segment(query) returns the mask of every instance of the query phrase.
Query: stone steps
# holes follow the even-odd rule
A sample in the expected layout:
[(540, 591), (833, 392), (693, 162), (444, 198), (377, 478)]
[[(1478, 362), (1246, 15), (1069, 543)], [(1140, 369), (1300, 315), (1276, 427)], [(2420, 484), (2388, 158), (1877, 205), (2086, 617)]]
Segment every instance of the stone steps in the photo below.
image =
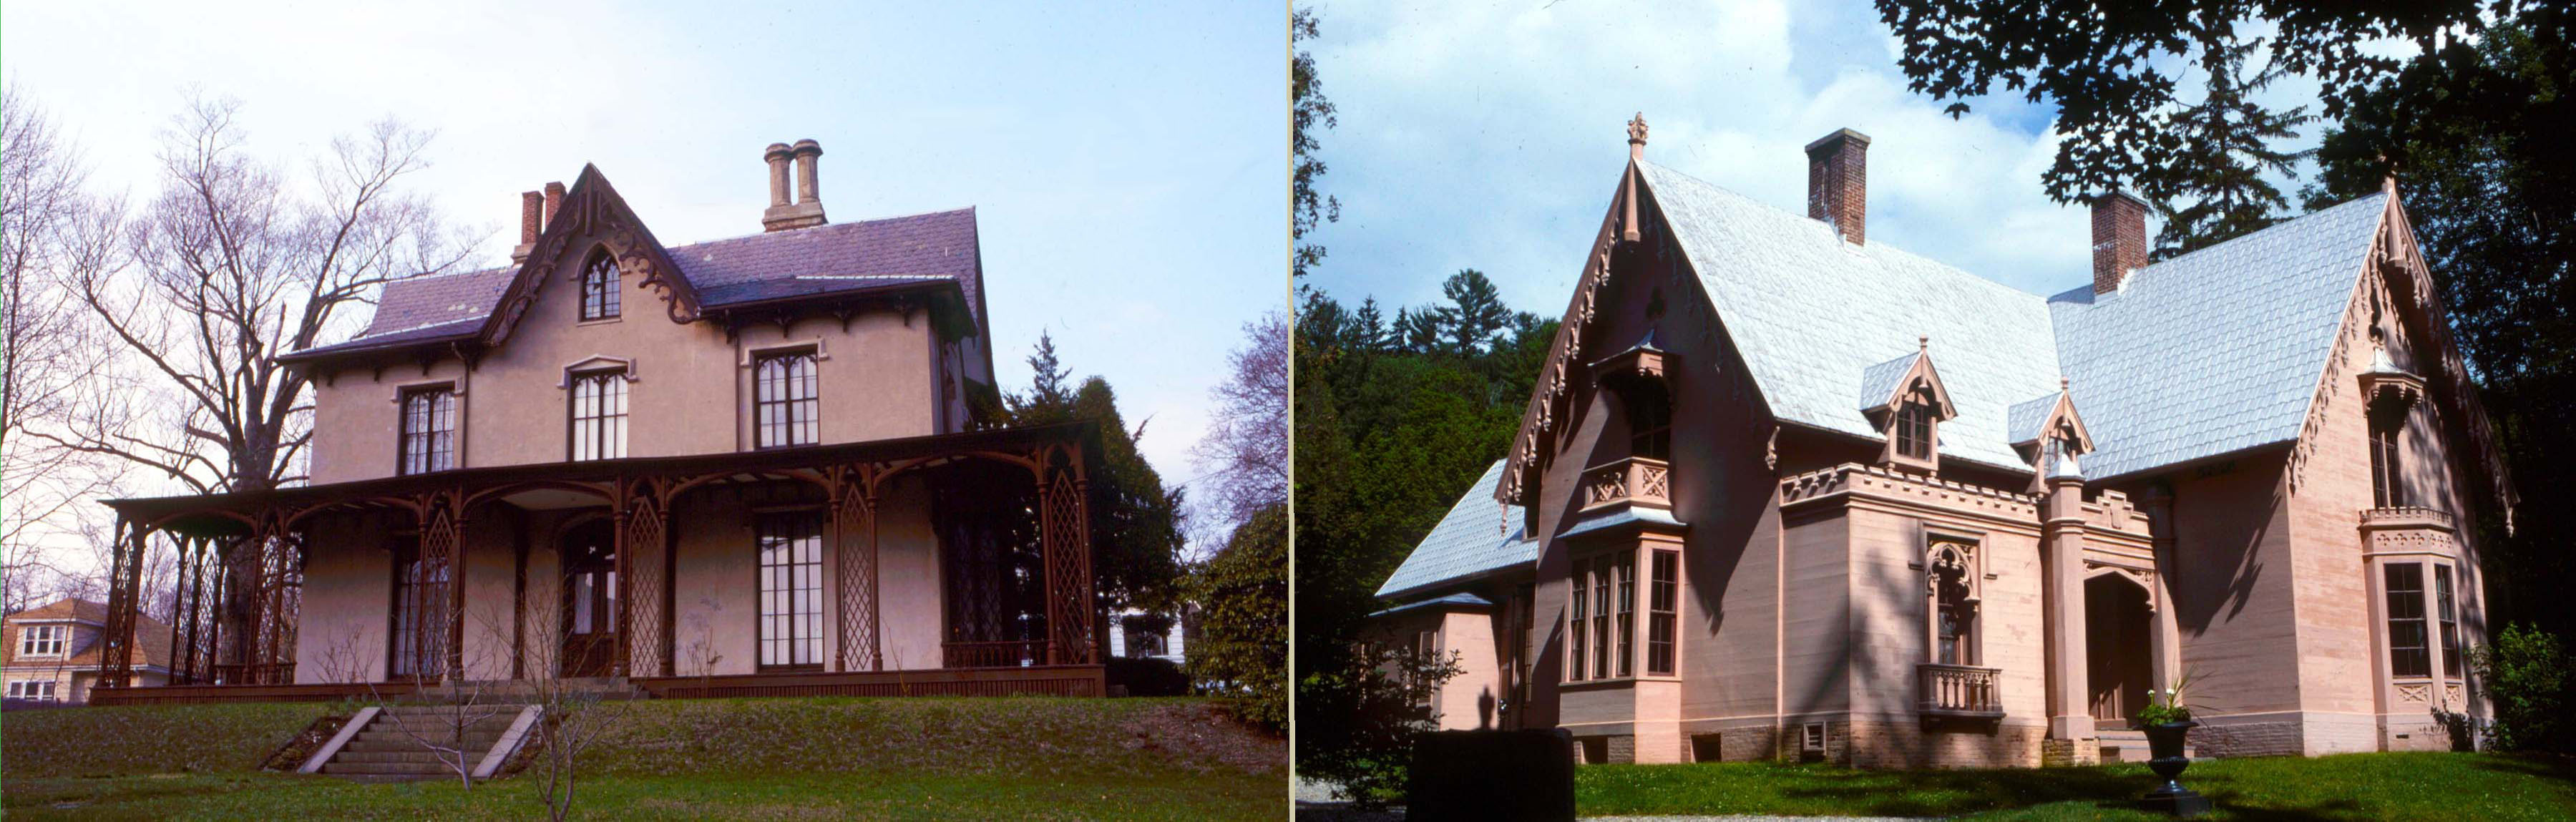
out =
[[(2105, 764), (2120, 762), (2146, 762), (2152, 758), (2151, 749), (2143, 730), (2099, 730), (2097, 734), (2099, 741), (2101, 762)], [(2188, 758), (2197, 758), (2196, 747), (2186, 743), (2183, 754)]]
[(366, 782), (413, 781), (457, 778), (457, 773), (431, 746), (462, 749), (466, 769), (478, 766), (504, 740), (528, 705), (480, 704), (466, 710), (469, 721), (459, 739), (456, 707), (436, 705), (395, 705), (376, 710), (317, 770), (335, 777)]

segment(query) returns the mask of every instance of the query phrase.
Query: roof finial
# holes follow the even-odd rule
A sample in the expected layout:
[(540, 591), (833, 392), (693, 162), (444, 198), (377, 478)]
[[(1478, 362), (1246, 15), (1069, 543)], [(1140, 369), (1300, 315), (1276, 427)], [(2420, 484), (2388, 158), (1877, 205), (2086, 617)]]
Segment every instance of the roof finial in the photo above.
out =
[(2070, 382), (2068, 378), (2064, 376), (2061, 376), (2061, 393), (2065, 393), (2069, 390)]
[(1918, 353), (1928, 353), (1928, 335), (1918, 336)]
[(1642, 153), (1648, 137), (1648, 126), (1640, 110), (1627, 125), (1628, 141), (1631, 148), (1632, 161), (1642, 159)]

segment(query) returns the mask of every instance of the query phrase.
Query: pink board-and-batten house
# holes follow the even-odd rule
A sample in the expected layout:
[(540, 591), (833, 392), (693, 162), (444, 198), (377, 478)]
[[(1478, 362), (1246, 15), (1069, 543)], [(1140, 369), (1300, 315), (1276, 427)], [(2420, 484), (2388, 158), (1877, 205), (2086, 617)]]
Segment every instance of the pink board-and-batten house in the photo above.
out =
[(2090, 281), (2050, 297), (2026, 293), (1867, 239), (1865, 136), (1844, 129), (1808, 145), (1810, 196), (1805, 213), (1778, 209), (1645, 160), (1643, 118), (1630, 124), (1631, 155), (1508, 456), (1492, 466), (1379, 590), (1383, 637), (1458, 653), (1463, 669), (1436, 697), (1442, 725), (1570, 728), (1586, 762), (1818, 759), (1876, 767), (2059, 763), (2144, 758), (2143, 736), (2129, 722), (2150, 693), (2188, 675), (2201, 723), (2190, 739), (2201, 755), (2303, 754), (2450, 747), (2436, 711), (2486, 713), (2463, 653), (2486, 636), (2475, 514), (2507, 517), (2515, 500), (2394, 187), (2195, 252), (2148, 264), (2143, 203), (2116, 193), (2094, 202)]
[[(1088, 423), (999, 429), (977, 218), (972, 209), (831, 224), (818, 196), (816, 143), (766, 149), (770, 200), (757, 235), (665, 247), (597, 168), (523, 197), (522, 241), (508, 267), (388, 283), (369, 327), (352, 339), (282, 357), (313, 382), (310, 484), (268, 491), (112, 501), (120, 522), (109, 612), (105, 702), (348, 697), (461, 681), (582, 678), (663, 695), (1103, 693), (1102, 630), (1091, 577), (1088, 488), (1099, 445)], [(179, 549), (179, 619), (167, 630), (169, 686), (130, 679), (143, 551), (156, 537)]]

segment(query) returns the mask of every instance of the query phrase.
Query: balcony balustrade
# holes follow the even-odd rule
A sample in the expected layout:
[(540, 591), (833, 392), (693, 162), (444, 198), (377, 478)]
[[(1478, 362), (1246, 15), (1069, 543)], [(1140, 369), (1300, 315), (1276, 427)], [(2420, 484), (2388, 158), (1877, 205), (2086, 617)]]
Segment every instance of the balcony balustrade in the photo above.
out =
[(1632, 457), (1587, 469), (1580, 479), (1585, 501), (1584, 511), (1622, 504), (1670, 509), (1670, 466), (1664, 461), (1640, 457)]
[(2366, 508), (2360, 512), (2359, 527), (2366, 549), (2374, 552), (2455, 550), (2455, 523), (2451, 514), (2440, 509), (2418, 506)]
[(2004, 713), (1998, 694), (1999, 669), (1968, 666), (1925, 663), (1919, 665), (1919, 713), (1929, 716), (2000, 718)]

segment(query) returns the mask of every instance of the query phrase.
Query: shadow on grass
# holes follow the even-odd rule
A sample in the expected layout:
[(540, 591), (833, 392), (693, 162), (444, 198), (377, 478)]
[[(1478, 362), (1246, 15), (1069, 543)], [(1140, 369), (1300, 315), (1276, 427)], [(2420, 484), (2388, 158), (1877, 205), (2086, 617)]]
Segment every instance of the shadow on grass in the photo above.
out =
[(2133, 806), (2132, 799), (2154, 787), (2156, 777), (2140, 769), (2086, 767), (2082, 768), (1925, 770), (1876, 772), (1815, 769), (1802, 784), (1785, 787), (1780, 794), (1786, 798), (1819, 801), (1867, 815), (1888, 816), (1947, 816), (2065, 802), (2088, 803), (2107, 809)]
[(2514, 775), (2555, 780), (2563, 782), (2576, 782), (2576, 756), (2552, 753), (2497, 754), (2476, 760), (2473, 766), (2479, 769)]

